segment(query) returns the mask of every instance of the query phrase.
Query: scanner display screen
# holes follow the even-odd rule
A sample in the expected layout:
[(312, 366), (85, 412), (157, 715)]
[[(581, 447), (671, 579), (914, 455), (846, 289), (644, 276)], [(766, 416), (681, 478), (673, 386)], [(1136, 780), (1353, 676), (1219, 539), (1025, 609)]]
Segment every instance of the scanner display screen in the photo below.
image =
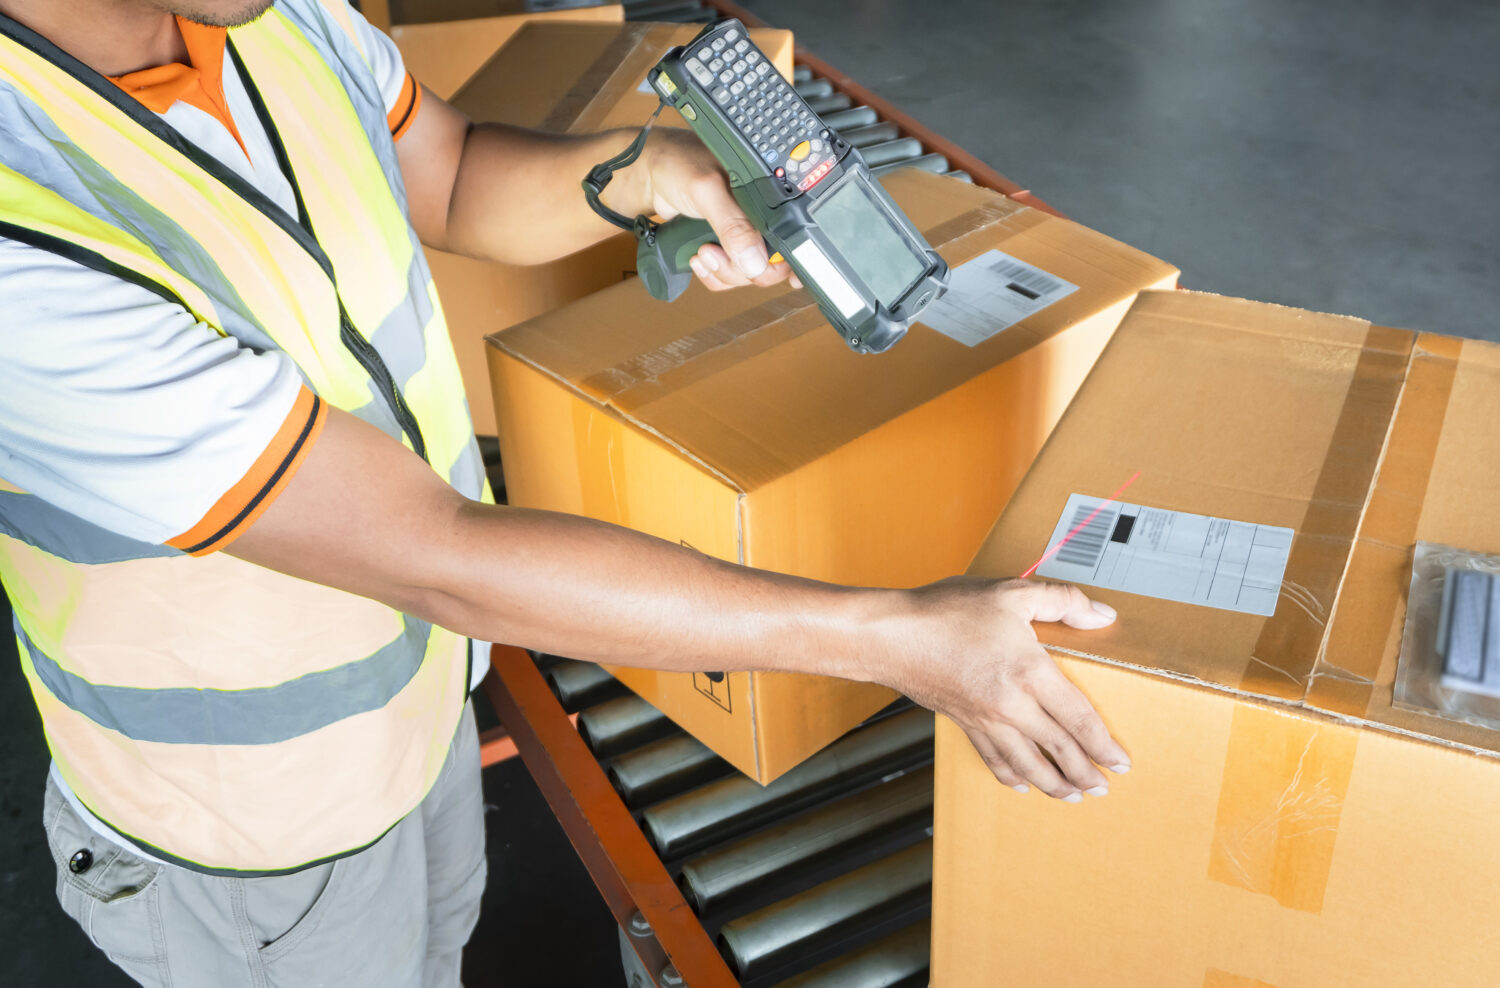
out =
[(916, 251), (908, 239), (895, 225), (879, 201), (858, 181), (847, 181), (812, 205), (813, 218), (836, 251), (841, 254), (883, 305), (890, 309), (927, 269), (927, 256)]

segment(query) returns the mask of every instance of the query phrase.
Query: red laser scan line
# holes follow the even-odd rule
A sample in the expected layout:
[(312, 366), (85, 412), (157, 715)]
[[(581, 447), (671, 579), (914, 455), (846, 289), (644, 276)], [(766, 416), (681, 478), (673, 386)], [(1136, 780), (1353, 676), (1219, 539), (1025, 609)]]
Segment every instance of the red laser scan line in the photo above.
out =
[(1054, 555), (1065, 545), (1092, 522), (1103, 509), (1117, 501), (1126, 489), (1130, 487), (1141, 475), (1141, 471), (1138, 470), (1107, 499), (1100, 504), (1083, 520), (1054, 545), (1035, 563), (1021, 575), (1019, 579), (1027, 579), (1036, 572), (1038, 568)]

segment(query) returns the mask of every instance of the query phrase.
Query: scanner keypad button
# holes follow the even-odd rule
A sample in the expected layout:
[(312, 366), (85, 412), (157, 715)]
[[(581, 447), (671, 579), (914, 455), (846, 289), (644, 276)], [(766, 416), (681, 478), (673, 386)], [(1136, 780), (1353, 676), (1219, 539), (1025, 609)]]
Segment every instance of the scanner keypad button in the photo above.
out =
[(722, 52), (727, 44), (726, 40), (723, 38), (716, 38), (711, 43), (711, 48), (716, 52)]
[(745, 61), (742, 59), (735, 62), (730, 68), (737, 74), (743, 74), (746, 70), (747, 65)]
[(721, 86), (713, 91), (713, 96), (715, 100), (721, 103), (727, 103), (731, 97), (728, 89)]
[(713, 80), (713, 76), (697, 58), (688, 58), (685, 63), (691, 75), (701, 84), (706, 86), (712, 84)]
[(734, 81), (729, 87), (732, 94), (736, 96), (740, 95), (745, 90), (745, 84), (739, 81)]
[(734, 49), (739, 53), (744, 54), (750, 46), (748, 39), (740, 39), (734, 43)]

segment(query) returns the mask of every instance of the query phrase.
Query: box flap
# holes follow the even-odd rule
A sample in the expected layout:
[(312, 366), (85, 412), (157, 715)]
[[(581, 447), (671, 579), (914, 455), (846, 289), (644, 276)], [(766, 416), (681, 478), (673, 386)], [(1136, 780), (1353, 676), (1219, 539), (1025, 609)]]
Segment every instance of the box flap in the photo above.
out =
[(1022, 574), (1043, 555), (1070, 494), (1107, 497), (1138, 470), (1140, 474), (1123, 499), (1140, 505), (1292, 529), (1296, 532), (1274, 617), (1262, 616), (1095, 588), (1087, 592), (1117, 607), (1121, 619), (1107, 631), (1086, 634), (1051, 625), (1038, 629), (1045, 644), (1066, 652), (1273, 699), (1301, 701), (1307, 690), (1404, 376), (1413, 336), (1355, 319), (1188, 292), (1147, 292), (1137, 301), (974, 562), (971, 572), (992, 575)]
[(539, 2), (535, 0), (388, 0), (391, 24), (448, 22), (458, 20), (543, 13), (566, 9), (611, 6), (598, 0), (558, 0), (554, 2)]
[[(671, 47), (686, 44), (702, 30), (702, 25), (646, 22), (608, 23), (549, 20), (530, 20), (455, 93), (449, 102), (476, 121), (498, 122), (555, 132), (590, 133), (616, 126), (643, 126), (659, 101), (654, 91), (640, 89), (649, 71)], [(751, 28), (749, 34), (779, 71), (790, 72), (791, 33), (783, 30)], [(682, 126), (675, 110), (666, 112), (660, 124)]]
[(670, 306), (650, 299), (639, 284), (629, 281), (489, 338), (492, 344), (550, 374), (595, 402), (615, 408), (648, 431), (667, 439), (743, 490), (752, 489), (809, 462), (1058, 333), (1084, 317), (1176, 275), (1173, 267), (1079, 225), (1024, 207), (987, 190), (915, 170), (901, 170), (883, 179), (887, 189), (952, 266), (996, 247), (1080, 286), (1077, 292), (972, 349), (919, 324), (890, 352), (875, 356), (853, 354), (822, 318), (808, 293), (787, 288), (712, 293), (696, 285)]
[(1325, 652), (1317, 666), (1308, 702), (1336, 714), (1368, 720), (1393, 730), (1500, 754), (1500, 731), (1394, 706), (1393, 698), (1415, 542), (1433, 542), (1489, 554), (1500, 554), (1500, 356), (1500, 345), (1425, 334), (1417, 337), (1407, 381), (1358, 540)]

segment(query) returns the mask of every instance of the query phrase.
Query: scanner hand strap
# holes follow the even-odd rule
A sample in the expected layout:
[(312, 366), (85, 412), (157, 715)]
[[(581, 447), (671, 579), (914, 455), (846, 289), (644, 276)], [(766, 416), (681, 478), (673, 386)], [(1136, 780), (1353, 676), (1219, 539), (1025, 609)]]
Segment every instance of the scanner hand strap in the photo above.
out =
[(586, 199), (591, 208), (601, 217), (612, 224), (636, 234), (638, 238), (650, 242), (654, 241), (658, 225), (645, 215), (638, 215), (633, 220), (605, 205), (600, 197), (616, 171), (632, 164), (640, 157), (650, 131), (666, 104), (659, 102), (656, 109), (629, 146), (622, 152), (595, 166), (583, 180), (582, 184)]

